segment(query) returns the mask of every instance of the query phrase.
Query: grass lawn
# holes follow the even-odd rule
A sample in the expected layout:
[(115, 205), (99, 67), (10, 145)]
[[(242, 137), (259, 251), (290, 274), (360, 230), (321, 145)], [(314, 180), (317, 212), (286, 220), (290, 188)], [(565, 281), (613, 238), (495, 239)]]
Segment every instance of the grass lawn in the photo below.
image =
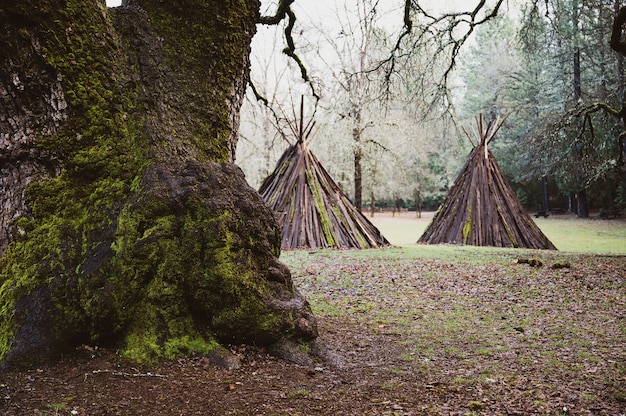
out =
[[(626, 255), (626, 219), (617, 220), (579, 219), (572, 215), (562, 215), (545, 218), (534, 219), (544, 233), (561, 252), (586, 253), (622, 255)], [(414, 245), (432, 219), (433, 212), (422, 212), (422, 218), (418, 218), (414, 212), (397, 214), (393, 217), (391, 213), (378, 213), (373, 217), (368, 217), (394, 246), (409, 246)]]

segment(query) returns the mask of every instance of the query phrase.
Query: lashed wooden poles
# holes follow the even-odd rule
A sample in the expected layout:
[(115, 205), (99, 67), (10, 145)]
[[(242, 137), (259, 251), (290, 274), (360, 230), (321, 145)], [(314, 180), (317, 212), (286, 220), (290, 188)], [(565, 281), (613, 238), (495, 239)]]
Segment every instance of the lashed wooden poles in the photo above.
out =
[(440, 208), (418, 242), (432, 244), (446, 243), (485, 246), (532, 248), (535, 249), (556, 249), (521, 206), (514, 193), (504, 178), (498, 165), (488, 148), (488, 144), (492, 141), (502, 124), (495, 121), (485, 126), (482, 115), (477, 119), (478, 136), (476, 141), (472, 140), (469, 134), (465, 131), (474, 147), (461, 171)]
[(308, 147), (314, 135), (313, 130), (315, 122), (311, 120), (305, 125), (304, 118), (303, 100), (301, 103), (299, 124), (290, 125), (292, 132), (298, 135), (297, 140), (283, 153), (275, 169), (262, 183), (259, 192), (276, 214), (279, 223), (282, 228), (282, 249), (309, 248), (372, 248), (384, 246), (389, 244), (376, 227), (361, 213), (353, 205)]

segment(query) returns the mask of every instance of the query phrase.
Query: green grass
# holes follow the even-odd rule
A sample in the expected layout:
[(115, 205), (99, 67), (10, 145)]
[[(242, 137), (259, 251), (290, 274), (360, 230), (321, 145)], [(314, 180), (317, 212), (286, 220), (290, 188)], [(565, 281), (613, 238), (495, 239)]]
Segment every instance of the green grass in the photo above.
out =
[(382, 233), (386, 237), (388, 241), (394, 245), (402, 246), (415, 244), (426, 228), (432, 218), (432, 213), (425, 215), (421, 218), (417, 218), (416, 213), (405, 213), (392, 217), (388, 214), (376, 214), (372, 218), (368, 213), (368, 218)]
[(568, 252), (622, 255), (626, 254), (626, 220), (609, 220), (566, 218), (552, 218), (550, 217), (546, 219), (542, 218), (535, 221), (544, 233), (555, 245), (559, 250)]
[[(533, 219), (544, 233), (553, 243), (559, 251), (565, 252), (616, 255), (626, 255), (626, 220), (601, 220), (596, 218), (586, 219), (580, 219), (568, 215), (545, 218)], [(432, 218), (432, 213), (424, 213), (423, 218), (417, 218), (414, 213), (405, 213), (393, 217), (389, 214), (383, 215), (379, 214), (369, 218), (393, 245), (402, 247), (415, 246), (417, 241), (428, 225)], [(420, 245), (425, 251), (427, 246)]]

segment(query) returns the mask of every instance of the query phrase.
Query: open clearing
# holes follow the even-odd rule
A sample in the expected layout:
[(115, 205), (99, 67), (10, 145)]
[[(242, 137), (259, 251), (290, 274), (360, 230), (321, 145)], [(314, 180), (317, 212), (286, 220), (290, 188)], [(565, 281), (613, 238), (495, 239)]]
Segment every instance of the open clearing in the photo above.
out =
[[(284, 252), (281, 259), (291, 267), (296, 286), (308, 298), (319, 320), (320, 338), (343, 362), (341, 368), (321, 362), (310, 368), (280, 361), (251, 346), (232, 346), (244, 363), (239, 370), (224, 370), (200, 356), (151, 366), (134, 366), (122, 361), (115, 353), (90, 346), (50, 368), (0, 375), (0, 414), (7, 415), (527, 415), (626, 415), (626, 221), (581, 221), (566, 217), (536, 220), (560, 252), (445, 246), (413, 245), (429, 218), (417, 219), (414, 213), (398, 216), (378, 215), (373, 220), (396, 247), (382, 250), (348, 251)], [(538, 260), (542, 265), (518, 264), (519, 259)]]
[[(626, 255), (626, 219), (614, 220), (598, 220), (596, 212), (588, 219), (578, 219), (574, 214), (554, 215), (544, 218), (532, 218), (560, 252), (594, 253), (599, 254), (621, 254)], [(391, 243), (397, 246), (413, 246), (433, 217), (434, 212), (423, 212), (421, 218), (417, 217), (415, 212), (404, 212), (394, 215), (386, 211), (385, 213), (376, 213), (374, 217), (368, 217), (383, 233)]]

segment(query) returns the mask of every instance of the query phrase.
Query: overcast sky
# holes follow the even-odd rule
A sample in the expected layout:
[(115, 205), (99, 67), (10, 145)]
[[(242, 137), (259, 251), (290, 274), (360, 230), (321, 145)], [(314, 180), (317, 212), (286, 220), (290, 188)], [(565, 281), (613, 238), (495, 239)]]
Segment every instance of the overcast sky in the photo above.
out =
[[(468, 8), (468, 2), (470, 6), (474, 6), (476, 2), (465, 0), (448, 0), (444, 1), (438, 0), (423, 0), (421, 3), (427, 7), (446, 7), (452, 9), (457, 8), (457, 6), (463, 6)], [(333, 5), (337, 3), (337, 0), (317, 0), (313, 1), (309, 0), (297, 0), (296, 4), (302, 7), (307, 7), (307, 4), (313, 10), (321, 11), (325, 9), (329, 9), (329, 5)], [(105, 0), (108, 7), (115, 7), (121, 5), (121, 0)], [(262, 0), (262, 4), (268, 4), (276, 0)]]

